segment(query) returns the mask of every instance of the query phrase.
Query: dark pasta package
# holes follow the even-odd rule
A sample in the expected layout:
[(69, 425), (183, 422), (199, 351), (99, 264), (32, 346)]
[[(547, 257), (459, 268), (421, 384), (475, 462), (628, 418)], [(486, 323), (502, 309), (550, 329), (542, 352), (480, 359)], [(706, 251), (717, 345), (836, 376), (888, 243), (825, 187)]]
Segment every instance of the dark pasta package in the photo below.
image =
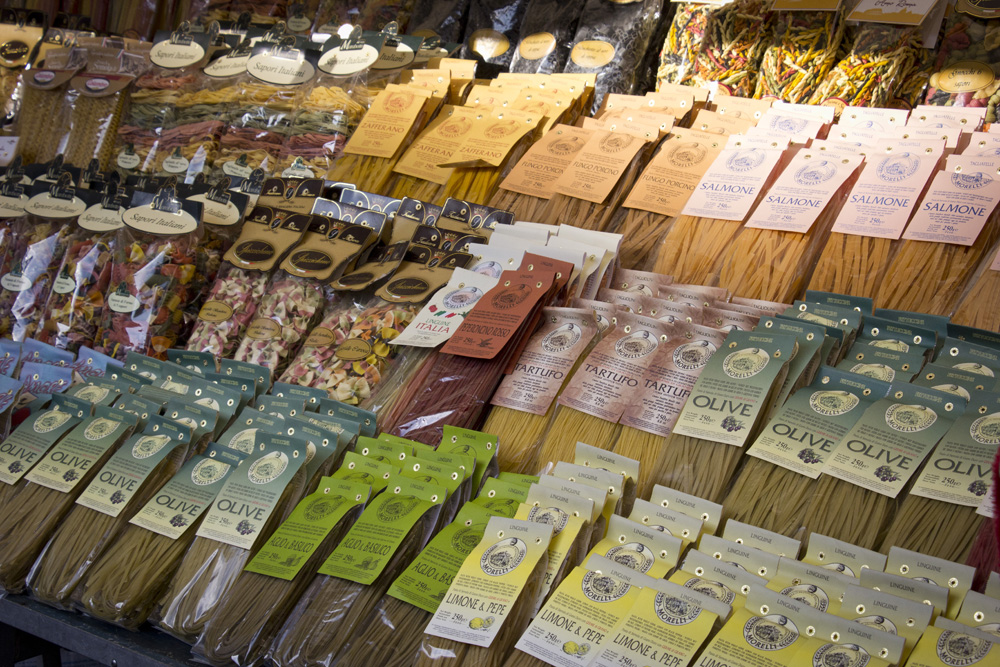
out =
[(409, 27), (409, 34), (425, 36), (435, 36), (446, 42), (461, 42), (470, 4), (469, 0), (415, 0), (412, 16), (416, 17)]
[(562, 71), (568, 58), (570, 49), (583, 5), (575, 2), (561, 2), (557, 0), (528, 0), (527, 10), (521, 24), (519, 40), (510, 60), (510, 71), (520, 73), (550, 73)]
[(480, 58), (487, 63), (502, 66), (509, 66), (520, 32), (520, 27), (528, 6), (528, 0), (472, 0), (465, 30), (465, 37), (462, 55), (466, 58)]
[(580, 16), (579, 25), (564, 71), (570, 73), (597, 73), (594, 110), (607, 93), (632, 93), (640, 73), (638, 68), (648, 47), (660, 16), (663, 0), (635, 0), (631, 2), (615, 2), (611, 0), (588, 0)]

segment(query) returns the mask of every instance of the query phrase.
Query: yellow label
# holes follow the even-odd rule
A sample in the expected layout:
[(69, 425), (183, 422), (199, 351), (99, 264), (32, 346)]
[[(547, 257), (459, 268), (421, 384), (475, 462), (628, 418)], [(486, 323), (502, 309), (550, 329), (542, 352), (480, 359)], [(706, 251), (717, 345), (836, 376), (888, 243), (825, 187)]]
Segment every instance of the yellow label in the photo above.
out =
[(580, 534), (586, 523), (586, 518), (579, 516), (575, 516), (555, 507), (541, 507), (522, 503), (515, 514), (515, 518), (541, 524), (550, 525), (553, 529), (553, 534), (548, 547), (548, 563), (542, 587), (537, 598), (541, 600), (546, 597), (555, 582), (555, 578), (573, 545), (580, 539), (585, 538)]
[(753, 665), (757, 667), (783, 667), (793, 664), (788, 659), (810, 640), (803, 634), (799, 635), (799, 630), (789, 618), (777, 613), (761, 617), (755, 616), (747, 609), (738, 609), (701, 655), (701, 662), (706, 665)]
[(994, 71), (988, 64), (977, 61), (970, 60), (958, 62), (947, 67), (939, 73), (932, 75), (929, 84), (944, 92), (953, 93), (974, 92), (985, 88), (991, 85), (995, 79)]
[(497, 31), (489, 29), (482, 29), (476, 31), (469, 37), (469, 45), (471, 50), (480, 55), (487, 61), (493, 58), (499, 57), (508, 51), (510, 47), (510, 42), (503, 34)]
[(597, 68), (605, 66), (613, 60), (615, 56), (615, 48), (610, 43), (598, 40), (586, 40), (578, 43), (573, 47), (570, 56), (573, 63), (582, 68)]
[(659, 579), (665, 576), (678, 562), (683, 545), (679, 539), (666, 532), (662, 532), (614, 514), (609, 521), (607, 536), (595, 546), (591, 553), (603, 556), (630, 569)]
[(202, 306), (198, 316), (200, 320), (212, 323), (220, 323), (229, 320), (233, 314), (233, 309), (226, 304), (220, 301), (208, 301)]
[(540, 32), (528, 36), (522, 39), (518, 47), (519, 56), (526, 60), (539, 60), (550, 54), (556, 48), (556, 39), (550, 32)]
[(1000, 646), (987, 640), (979, 634), (967, 634), (932, 626), (927, 628), (906, 663), (907, 667), (965, 667), (994, 665), (1000, 657)]
[(277, 323), (272, 320), (263, 318), (258, 318), (251, 323), (247, 329), (247, 336), (252, 339), (264, 341), (276, 339), (281, 335), (281, 328)]

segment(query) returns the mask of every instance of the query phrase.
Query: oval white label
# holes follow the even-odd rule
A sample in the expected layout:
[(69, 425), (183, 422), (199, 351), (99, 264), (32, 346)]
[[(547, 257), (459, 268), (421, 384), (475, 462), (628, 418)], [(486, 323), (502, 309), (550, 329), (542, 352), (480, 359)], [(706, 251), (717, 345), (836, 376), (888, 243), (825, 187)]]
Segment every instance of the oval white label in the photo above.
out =
[(345, 51), (335, 48), (325, 53), (319, 61), (319, 68), (323, 71), (338, 76), (349, 76), (372, 66), (379, 58), (379, 50), (366, 43), (361, 49)]
[(176, 69), (190, 66), (199, 62), (204, 57), (205, 52), (201, 45), (193, 41), (189, 44), (179, 44), (163, 41), (154, 45), (150, 51), (150, 61), (159, 66), (170, 69)]
[(108, 231), (112, 231), (123, 227), (122, 216), (124, 209), (119, 207), (117, 210), (103, 208), (99, 203), (89, 208), (81, 214), (78, 220), (80, 227), (89, 231), (101, 232)]
[(30, 198), (24, 208), (26, 212), (49, 218), (68, 218), (77, 217), (86, 210), (86, 203), (76, 197), (71, 200), (66, 200), (52, 196), (49, 192), (44, 192)]
[(125, 211), (122, 217), (124, 223), (130, 227), (138, 230), (154, 234), (166, 235), (192, 233), (197, 229), (198, 221), (191, 215), (183, 210), (173, 214), (157, 210), (150, 207), (137, 207)]
[(253, 56), (247, 62), (247, 72), (259, 80), (276, 85), (299, 85), (311, 79), (315, 73), (315, 68), (307, 60), (295, 60), (277, 57), (266, 53)]
[(0, 286), (9, 291), (14, 292), (21, 292), (30, 288), (32, 283), (30, 279), (21, 275), (16, 275), (12, 273), (9, 273), (0, 278)]

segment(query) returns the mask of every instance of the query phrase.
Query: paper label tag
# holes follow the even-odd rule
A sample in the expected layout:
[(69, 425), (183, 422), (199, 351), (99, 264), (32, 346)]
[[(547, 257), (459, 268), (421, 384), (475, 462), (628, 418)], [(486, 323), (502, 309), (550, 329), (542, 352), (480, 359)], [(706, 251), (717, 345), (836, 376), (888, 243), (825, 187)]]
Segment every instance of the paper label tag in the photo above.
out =
[(598, 130), (594, 132), (584, 145), (576, 154), (572, 163), (559, 176), (552, 187), (555, 192), (572, 197), (596, 203), (604, 202), (622, 176), (637, 153), (645, 147), (646, 141), (630, 134)]
[(699, 519), (704, 522), (705, 533), (714, 534), (718, 527), (722, 517), (722, 505), (656, 484), (651, 492), (650, 501), (665, 508), (671, 509), (691, 517)]
[(870, 568), (880, 571), (884, 570), (886, 559), (885, 555), (816, 533), (812, 533), (809, 538), (808, 550), (802, 561), (854, 577), (859, 578), (862, 571)]
[(736, 221), (742, 221), (750, 210), (764, 185), (781, 158), (784, 151), (749, 148), (722, 150), (703, 176), (683, 209), (683, 215)]
[(38, 412), (27, 419), (0, 444), (0, 481), (13, 485), (33, 467), (63, 435), (78, 425), (82, 419), (62, 410), (53, 409)]
[(176, 540), (190, 527), (211, 504), (229, 476), (235, 468), (222, 461), (202, 456), (195, 456), (184, 465), (129, 522), (158, 534)]
[(652, 527), (617, 515), (612, 515), (608, 524), (606, 537), (593, 548), (590, 553), (600, 555), (631, 570), (659, 579), (663, 578), (678, 562), (683, 548), (682, 540), (667, 532), (659, 531)]
[(539, 559), (545, 554), (553, 529), (549, 525), (496, 517), (489, 520), (482, 539), (468, 555), (452, 581), (443, 600), (424, 631), (428, 634), (482, 647), (490, 646), (502, 627), (514, 604), (520, 596)]
[(497, 284), (497, 279), (460, 268), (456, 268), (448, 284), (432, 296), (430, 300), (413, 319), (400, 335), (392, 340), (390, 344), (423, 347), (434, 347), (448, 340), (455, 332), (472, 308), (483, 296)]
[(968, 634), (955, 629), (947, 629), (931, 626), (924, 633), (906, 663), (908, 667), (950, 667), (954, 665), (968, 666), (975, 665), (985, 667), (994, 663), (1000, 655), (1000, 642), (992, 642), (971, 629)]
[(481, 108), (446, 106), (441, 109), (439, 114), (410, 146), (395, 165), (392, 171), (442, 185), (446, 183), (455, 169), (437, 166), (448, 161), (461, 146), (466, 136), (472, 133), (484, 112)]
[(554, 185), (563, 172), (570, 166), (593, 134), (593, 131), (566, 125), (557, 125), (534, 144), (530, 148), (500, 185), (502, 189), (545, 199), (549, 199), (554, 191)]
[(679, 215), (705, 173), (718, 157), (723, 147), (718, 137), (695, 131), (678, 130), (674, 135), (668, 138), (641, 174), (625, 200), (624, 207), (643, 210), (667, 216)]
[(145, 434), (130, 438), (111, 458), (77, 500), (77, 504), (84, 506), (112, 517), (118, 517), (131, 499), (139, 490), (147, 477), (160, 462), (169, 455), (179, 443), (173, 440), (167, 435), (155, 435)]
[(903, 235), (904, 239), (956, 244), (968, 246), (974, 244), (1000, 199), (1000, 158), (977, 158), (962, 156), (950, 156), (947, 161), (945, 170), (936, 174), (928, 191)]
[(346, 154), (366, 155), (387, 158), (393, 157), (409, 133), (413, 124), (423, 108), (426, 97), (412, 90), (387, 88), (375, 98), (372, 105), (363, 117), (344, 150)]
[(792, 663), (787, 660), (804, 645), (812, 641), (805, 634), (804, 628), (800, 630), (792, 620), (777, 610), (766, 616), (754, 616), (748, 609), (737, 609), (727, 623), (711, 641), (699, 658), (704, 664), (733, 665), (753, 665), (757, 667), (781, 667)]
[(130, 427), (131, 415), (123, 415), (119, 418), (118, 413), (108, 413), (108, 416), (99, 416), (89, 417), (79, 424), (52, 448), (41, 461), (24, 476), (26, 480), (63, 493), (68, 493), (88, 474), (94, 464), (111, 448), (121, 440)]

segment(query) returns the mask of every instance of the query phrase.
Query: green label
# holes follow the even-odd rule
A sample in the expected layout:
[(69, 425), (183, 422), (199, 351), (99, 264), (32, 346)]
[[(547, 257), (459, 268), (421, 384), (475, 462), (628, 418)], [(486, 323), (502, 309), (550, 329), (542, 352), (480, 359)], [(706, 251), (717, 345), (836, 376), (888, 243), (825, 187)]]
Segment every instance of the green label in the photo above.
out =
[(241, 410), (254, 400), (255, 396), (255, 384), (252, 378), (241, 375), (228, 375), (209, 371), (204, 374), (205, 378), (209, 381), (236, 391), (239, 397), (239, 409)]
[(944, 345), (936, 358), (935, 363), (968, 372), (995, 378), (1000, 376), (1000, 350), (949, 337), (945, 341)]
[(346, 445), (346, 441), (342, 435), (312, 424), (301, 418), (294, 417), (285, 420), (286, 433), (293, 435), (306, 441), (309, 447), (306, 465), (307, 478), (312, 479), (318, 469), (324, 465), (331, 457), (339, 454), (342, 443)]
[(256, 406), (259, 411), (268, 415), (284, 418), (301, 416), (305, 411), (305, 400), (300, 397), (278, 397), (269, 395), (265, 395), (258, 398), (256, 402)]
[(513, 518), (517, 512), (519, 504), (526, 501), (530, 485), (507, 481), (488, 477), (482, 489), (474, 502), (497, 515), (509, 518)]
[(752, 332), (734, 331), (728, 335), (724, 347), (714, 354), (699, 377), (675, 425), (673, 433), (743, 447), (753, 430), (758, 417), (765, 406), (767, 396), (785, 364), (792, 356), (796, 342), (795, 336)]
[(359, 424), (360, 434), (371, 437), (375, 436), (377, 429), (376, 416), (374, 412), (366, 410), (331, 399), (325, 398), (320, 400), (319, 411), (324, 414), (352, 420)]
[(131, 415), (109, 411), (99, 416), (86, 418), (71, 431), (29, 472), (24, 476), (27, 480), (63, 493), (71, 491), (105, 453), (123, 439), (135, 422)]
[(152, 471), (180, 444), (166, 435), (143, 435), (132, 436), (114, 454), (76, 501), (76, 503), (112, 517), (117, 517), (140, 488)]
[(321, 389), (300, 386), (281, 382), (274, 382), (271, 393), (276, 396), (290, 396), (302, 397), (306, 402), (307, 410), (315, 411), (318, 410), (321, 400), (327, 398), (327, 392)]
[(78, 416), (88, 416), (92, 414), (94, 404), (85, 400), (63, 394), (53, 394), (51, 401), (50, 406)]
[(253, 451), (258, 439), (258, 433), (268, 433), (277, 435), (284, 432), (285, 427), (282, 419), (263, 414), (251, 408), (246, 408), (239, 415), (236, 420), (222, 435), (218, 440), (219, 444), (248, 453)]
[(137, 428), (143, 428), (151, 415), (158, 414), (163, 407), (163, 403), (139, 396), (128, 394), (123, 394), (116, 403), (114, 407), (118, 410), (129, 413), (137, 418)]
[(804, 377), (811, 378), (819, 364), (823, 362), (822, 351), (826, 341), (825, 327), (800, 321), (792, 321), (774, 317), (762, 317), (757, 328), (774, 332), (795, 335), (799, 347), (790, 363), (788, 373), (776, 400), (776, 405), (781, 405), (785, 402), (795, 386), (801, 386), (800, 380)]
[(394, 464), (386, 463), (364, 456), (356, 452), (347, 452), (344, 457), (343, 465), (331, 474), (333, 478), (359, 482), (370, 485), (373, 494), (381, 492), (386, 486), (392, 474), (399, 472), (400, 467)]
[(455, 494), (464, 480), (463, 471), (455, 466), (444, 465), (434, 461), (424, 460), (416, 460), (412, 459), (403, 464), (401, 472), (404, 476), (427, 483), (434, 484), (446, 488), (449, 497)]
[(430, 447), (426, 444), (404, 438), (387, 433), (380, 433), (377, 438), (380, 441), (397, 445), (403, 448), (408, 447), (414, 451), (419, 448), (427, 449)]
[(539, 482), (539, 477), (540, 476), (509, 472), (501, 472), (498, 476), (498, 480), (507, 481), (527, 486)]
[(432, 613), (436, 612), (454, 578), (465, 559), (482, 539), (488, 522), (493, 513), (487, 509), (472, 503), (466, 503), (457, 514), (454, 521), (439, 532), (421, 553), (394, 582), (388, 591), (388, 595)]
[(748, 454), (814, 479), (820, 475), (824, 461), (839, 441), (860, 418), (868, 406), (888, 393), (889, 384), (861, 376), (824, 367), (811, 385), (793, 394), (762, 431), (749, 450)]
[(833, 306), (849, 310), (855, 310), (867, 316), (872, 314), (874, 305), (873, 298), (854, 296), (835, 293), (812, 290), (806, 291), (806, 301)]
[(922, 352), (918, 353), (903, 352), (885, 348), (879, 347), (872, 341), (864, 342), (858, 341), (842, 361), (838, 364), (836, 368), (887, 382), (910, 382), (923, 365), (924, 359)]
[(925, 366), (921, 372), (913, 380), (913, 384), (931, 388), (960, 396), (967, 402), (972, 401), (972, 392), (980, 392), (992, 389), (993, 382), (991, 378), (933, 363)]
[(298, 470), (305, 463), (306, 453), (304, 445), (288, 446), (268, 443), (256, 447), (253, 452), (228, 479), (199, 527), (196, 535), (246, 549), (251, 549), (270, 515), (274, 511), (287, 485)]
[(353, 508), (367, 502), (371, 488), (361, 483), (324, 478), (317, 491), (303, 499), (245, 568), (246, 571), (287, 580), (293, 579), (339, 521)]
[(173, 421), (184, 425), (191, 429), (192, 441), (197, 442), (207, 435), (214, 432), (218, 423), (219, 413), (212, 409), (201, 405), (197, 405), (181, 400), (174, 400), (166, 405), (164, 409), (164, 416)]
[(219, 460), (195, 455), (156, 494), (129, 522), (158, 534), (176, 540), (194, 523), (213, 501), (235, 468)]
[(428, 510), (444, 500), (446, 492), (442, 487), (421, 483), (397, 474), (391, 477), (385, 492), (381, 494), (369, 505), (341, 543), (319, 569), (319, 573), (338, 577), (366, 585), (373, 583), (382, 572), (403, 540), (412, 528)]
[(866, 317), (858, 336), (858, 341), (865, 341), (877, 347), (903, 352), (923, 353), (934, 348), (936, 340), (936, 333), (932, 330), (879, 317)]
[(482, 485), (482, 481), (487, 472), (495, 463), (498, 441), (497, 436), (466, 429), (445, 425), (443, 431), (443, 438), (437, 449), (442, 452), (474, 455), (476, 460), (476, 469), (474, 474), (473, 489), (478, 490)]
[(272, 380), (271, 369), (255, 364), (227, 359), (221, 359), (221, 372), (228, 374), (233, 372), (237, 372), (245, 374), (255, 378), (256, 384), (256, 394), (259, 396), (265, 393), (271, 388)]
[(116, 391), (114, 383), (92, 383), (73, 387), (66, 394), (92, 404), (105, 405), (110, 405), (114, 403), (122, 392)]
[(355, 450), (363, 456), (401, 467), (413, 454), (413, 449), (408, 443), (388, 442), (367, 437), (358, 437)]
[(206, 457), (218, 460), (236, 468), (248, 455), (242, 452), (225, 447), (216, 443), (209, 443), (202, 455)]
[(125, 368), (114, 367), (107, 369), (106, 376), (111, 378), (112, 380), (124, 382), (131, 386), (137, 391), (144, 386), (148, 386), (152, 384), (152, 380), (138, 373), (129, 370)]
[(414, 452), (414, 456), (419, 459), (434, 461), (444, 465), (455, 467), (462, 471), (463, 479), (471, 479), (475, 471), (475, 457), (471, 455), (456, 453), (448, 453), (431, 449), (418, 449)]
[(0, 445), (0, 481), (9, 484), (14, 484), (31, 469), (62, 436), (80, 423), (82, 418), (75, 417), (64, 411), (56, 410), (45, 410), (31, 416), (15, 430)]

